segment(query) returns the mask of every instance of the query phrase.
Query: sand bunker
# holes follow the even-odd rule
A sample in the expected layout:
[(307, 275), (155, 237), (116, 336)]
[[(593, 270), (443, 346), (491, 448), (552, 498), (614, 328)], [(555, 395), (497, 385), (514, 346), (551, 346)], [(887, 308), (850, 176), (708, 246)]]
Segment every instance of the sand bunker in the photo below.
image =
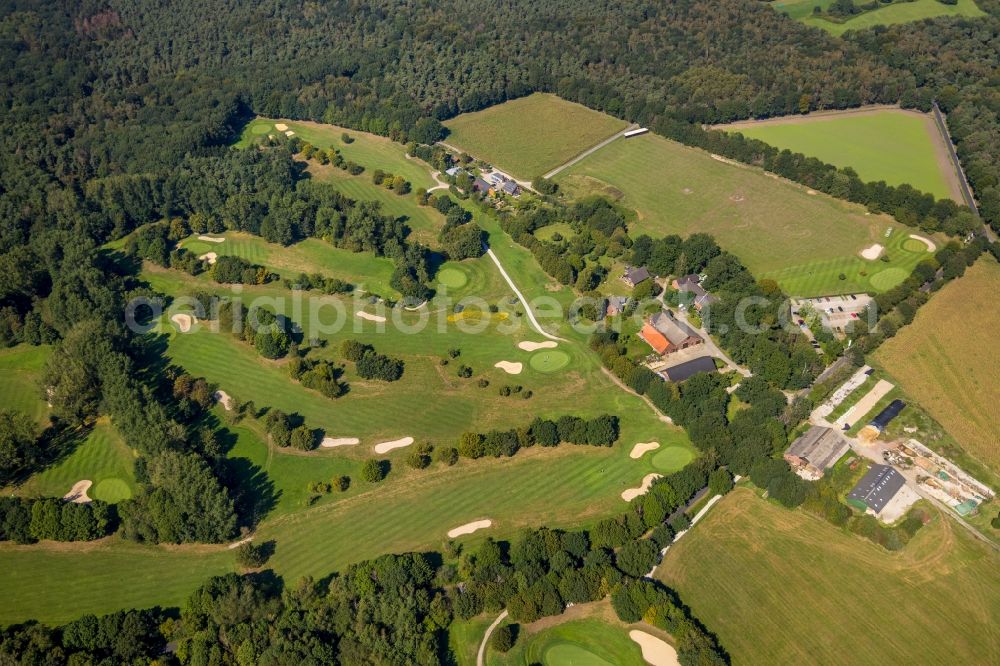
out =
[(218, 258), (217, 253), (213, 252), (208, 252), (198, 257), (199, 260), (207, 261), (210, 264), (215, 264)]
[(92, 485), (92, 481), (88, 480), (82, 480), (75, 483), (71, 489), (62, 499), (75, 503), (88, 503), (92, 501), (87, 492)]
[(205, 235), (198, 236), (198, 240), (215, 243), (221, 243), (225, 241), (225, 238), (209, 236)]
[(648, 442), (646, 443), (637, 443), (633, 448), (630, 454), (630, 458), (634, 459), (638, 459), (648, 452), (659, 448), (660, 444), (657, 442)]
[(181, 333), (185, 333), (189, 332), (192, 326), (197, 321), (192, 315), (183, 313), (173, 314), (170, 319), (177, 327)]
[(665, 641), (650, 634), (639, 630), (633, 630), (629, 632), (629, 638), (640, 646), (643, 659), (653, 666), (678, 666), (679, 662), (675, 648)]
[(287, 137), (291, 137), (295, 135), (295, 132), (291, 130), (288, 130), (284, 132)]
[(923, 242), (926, 246), (928, 251), (932, 252), (936, 250), (936, 244), (929, 239), (915, 234), (910, 234), (909, 238), (917, 240)]
[(521, 373), (523, 368), (523, 364), (519, 362), (499, 361), (493, 366), (503, 370), (509, 374), (516, 375)]
[(467, 523), (448, 531), (447, 536), (450, 538), (454, 538), (472, 533), (478, 530), (491, 527), (492, 521), (488, 519)]
[(518, 347), (522, 350), (531, 352), (542, 349), (549, 349), (557, 347), (557, 342), (553, 341), (537, 342), (524, 341), (519, 343), (518, 342)]
[(363, 311), (359, 311), (355, 313), (360, 318), (372, 321), (381, 323), (386, 321), (386, 318), (383, 316), (373, 314)]
[(275, 129), (281, 132), (285, 132), (289, 129), (287, 125), (283, 123), (278, 123), (275, 125)]
[(383, 454), (395, 449), (409, 446), (414, 443), (414, 438), (409, 436), (400, 439), (379, 443), (374, 446), (374, 452), (378, 454)]
[(860, 252), (860, 255), (867, 260), (876, 260), (881, 254), (884, 248), (881, 244), (876, 243)]
[(817, 196), (817, 191), (811, 189), (807, 189), (807, 194), (815, 196), (816, 194)]
[(222, 405), (225, 410), (230, 411), (233, 409), (233, 399), (224, 391), (219, 390), (214, 393), (213, 397)]
[(360, 439), (348, 437), (335, 438), (331, 437), (324, 437), (321, 442), (320, 446), (324, 448), (332, 448), (342, 446), (352, 446), (360, 443)]
[(662, 475), (655, 473), (650, 473), (643, 478), (642, 483), (638, 488), (631, 488), (624, 491), (621, 494), (622, 499), (629, 502), (638, 497), (645, 494), (649, 489), (653, 481), (662, 476)]

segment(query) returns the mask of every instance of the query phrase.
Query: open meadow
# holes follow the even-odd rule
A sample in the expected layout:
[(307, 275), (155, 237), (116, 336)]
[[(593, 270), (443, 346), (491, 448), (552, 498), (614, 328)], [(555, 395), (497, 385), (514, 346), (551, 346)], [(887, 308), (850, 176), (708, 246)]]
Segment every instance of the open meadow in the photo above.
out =
[(876, 361), (883, 365), (909, 396), (936, 419), (969, 455), (1000, 474), (1000, 421), (993, 410), (1000, 401), (1000, 340), (996, 337), (1000, 326), (1000, 312), (996, 305), (996, 295), (1000, 290), (1000, 264), (987, 254), (979, 259), (964, 276), (949, 283), (920, 309), (914, 321), (882, 345), (875, 354)]
[[(755, 168), (731, 162), (653, 135), (617, 140), (559, 174), (556, 179), (569, 195), (602, 193), (639, 212), (631, 232), (656, 236), (702, 232), (713, 234), (723, 248), (735, 253), (757, 278), (774, 278), (790, 296), (812, 296), (867, 291), (880, 292), (899, 284), (927, 251), (906, 243), (906, 229), (887, 216), (867, 214), (863, 208), (784, 181)], [(860, 252), (876, 242), (887, 246), (889, 261), (862, 259)]]
[(826, 31), (838, 37), (849, 30), (860, 30), (872, 27), (917, 21), (937, 17), (978, 17), (986, 15), (972, 0), (957, 0), (956, 4), (948, 5), (936, 0), (915, 0), (908, 2), (898, 0), (892, 3), (850, 18), (842, 22), (837, 22), (813, 15), (813, 7), (818, 6), (825, 10), (833, 0), (776, 0), (770, 3), (774, 9), (806, 24)]
[(1000, 557), (938, 512), (902, 551), (891, 553), (862, 538), (843, 531), (802, 510), (791, 511), (755, 496), (750, 490), (737, 488), (716, 505), (692, 533), (670, 549), (656, 576), (678, 591), (699, 618), (716, 633), (735, 663), (826, 663), (885, 664), (887, 659), (899, 663), (995, 663), (1000, 657)]
[(716, 129), (737, 132), (751, 138), (758, 139), (779, 148), (801, 153), (839, 167), (851, 167), (865, 181), (884, 181), (890, 185), (908, 184), (937, 198), (951, 198), (962, 204), (959, 180), (942, 137), (931, 115), (895, 108), (876, 108), (823, 113), (720, 125)]
[(537, 93), (479, 111), (463, 114), (444, 123), (450, 132), (445, 143), (508, 172), (517, 178), (529, 180), (563, 164), (584, 151), (626, 127), (626, 122), (550, 94)]
[(4, 409), (24, 412), (41, 424), (47, 421), (49, 409), (38, 386), (38, 380), (43, 370), (51, 348), (47, 346), (34, 347), (26, 345), (20, 345), (9, 349), (0, 349), (0, 409)]

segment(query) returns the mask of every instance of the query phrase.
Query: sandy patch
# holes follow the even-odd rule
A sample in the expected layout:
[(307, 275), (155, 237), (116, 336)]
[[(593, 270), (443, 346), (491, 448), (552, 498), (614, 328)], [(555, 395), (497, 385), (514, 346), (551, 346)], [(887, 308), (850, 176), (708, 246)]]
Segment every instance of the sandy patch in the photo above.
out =
[(374, 452), (378, 454), (383, 454), (398, 448), (403, 448), (413, 444), (414, 438), (408, 436), (395, 440), (379, 443), (374, 446)]
[(518, 342), (518, 347), (522, 350), (531, 352), (542, 349), (548, 349), (557, 347), (557, 342), (553, 341), (537, 342), (524, 341), (519, 343)]
[(324, 448), (332, 448), (342, 446), (352, 446), (360, 443), (360, 439), (356, 438), (348, 437), (335, 438), (331, 437), (324, 437), (321, 442), (320, 446)]
[(653, 481), (662, 476), (662, 475), (655, 473), (650, 473), (643, 478), (642, 483), (638, 488), (633, 488), (627, 489), (621, 493), (622, 499), (628, 502), (630, 502), (637, 497), (645, 494), (649, 489)]
[(291, 130), (288, 130), (284, 132), (287, 137), (291, 137), (295, 135), (295, 132)]
[(355, 313), (359, 317), (367, 320), (381, 323), (386, 321), (386, 318), (384, 316), (372, 314), (364, 311), (359, 311)]
[(807, 189), (807, 194), (810, 195), (814, 195), (814, 196), (818, 194), (817, 191), (811, 189)]
[(495, 367), (501, 369), (509, 374), (516, 375), (521, 373), (523, 368), (523, 364), (519, 362), (500, 361), (495, 364)]
[(287, 125), (287, 124), (282, 123), (278, 123), (275, 125), (275, 129), (281, 132), (285, 132), (289, 129)]
[(629, 638), (640, 646), (643, 658), (648, 663), (654, 666), (679, 666), (677, 651), (669, 644), (663, 640), (643, 631), (633, 630), (629, 632)]
[(219, 390), (215, 392), (213, 397), (221, 404), (226, 411), (230, 411), (234, 408), (233, 399), (225, 391)]
[(225, 241), (225, 238), (209, 236), (205, 235), (198, 236), (198, 240), (215, 243), (221, 243)]
[(197, 321), (191, 314), (179, 313), (171, 316), (170, 320), (175, 324), (181, 333), (185, 333), (189, 332), (192, 326)]
[(922, 242), (926, 245), (928, 252), (934, 252), (936, 249), (936, 244), (928, 238), (915, 234), (910, 234), (909, 238), (917, 240)]
[(860, 252), (860, 255), (865, 259), (871, 261), (878, 259), (884, 249), (881, 244), (876, 243)]
[(488, 519), (471, 522), (460, 526), (448, 531), (447, 536), (450, 538), (454, 538), (472, 533), (478, 530), (491, 527), (492, 521)]
[(215, 264), (218, 257), (217, 253), (213, 252), (208, 252), (198, 257), (199, 260), (207, 261), (210, 264)]
[(840, 427), (846, 423), (854, 423), (858, 420), (864, 418), (867, 413), (871, 411), (880, 400), (894, 388), (893, 384), (883, 379), (878, 381), (872, 389), (854, 405), (847, 409), (847, 411), (837, 419), (836, 424)]
[(634, 459), (638, 459), (648, 452), (659, 448), (660, 444), (657, 442), (648, 442), (646, 443), (637, 443), (633, 448), (630, 454), (630, 458)]
[(88, 480), (80, 480), (73, 485), (71, 489), (62, 499), (75, 503), (88, 503), (92, 501), (87, 492), (92, 485), (92, 481)]

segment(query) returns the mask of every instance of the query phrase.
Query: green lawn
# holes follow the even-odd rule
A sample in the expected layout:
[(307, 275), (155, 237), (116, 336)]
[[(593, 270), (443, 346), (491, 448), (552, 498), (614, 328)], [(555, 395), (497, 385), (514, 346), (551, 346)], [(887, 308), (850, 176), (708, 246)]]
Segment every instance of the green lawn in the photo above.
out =
[(792, 511), (760, 499), (747, 489), (737, 489), (722, 500), (694, 530), (668, 552), (656, 574), (690, 606), (693, 613), (717, 635), (735, 663), (996, 663), (1000, 658), (1000, 636), (993, 629), (1000, 614), (1000, 569), (998, 555), (940, 513), (900, 552), (891, 553), (862, 538), (843, 531), (801, 510)]
[(911, 22), (929, 18), (944, 16), (978, 17), (987, 15), (971, 0), (958, 0), (957, 5), (947, 5), (935, 0), (914, 0), (910, 2), (897, 1), (892, 4), (881, 6), (876, 10), (868, 11), (842, 22), (836, 22), (812, 15), (813, 8), (818, 5), (825, 10), (833, 0), (777, 0), (770, 3), (775, 10), (787, 14), (791, 18), (838, 36), (849, 30), (859, 30), (877, 26)]
[(954, 179), (954, 170), (947, 160), (939, 161), (934, 144), (940, 140), (932, 118), (923, 114), (895, 109), (801, 118), (797, 117), (786, 122), (765, 122), (735, 126), (731, 130), (780, 148), (802, 153), (839, 167), (852, 167), (864, 181), (884, 181), (891, 185), (908, 184), (921, 191), (931, 193), (937, 198), (949, 198), (959, 193), (953, 193), (948, 178)]
[(0, 409), (24, 412), (41, 424), (46, 423), (49, 409), (42, 397), (41, 390), (38, 385), (38, 381), (50, 352), (50, 347), (46, 346), (33, 347), (26, 344), (7, 349), (0, 349)]
[(444, 123), (450, 132), (445, 142), (477, 158), (493, 164), (519, 178), (529, 180), (566, 162), (582, 152), (626, 127), (626, 122), (549, 94), (538, 93), (476, 112), (463, 114)]
[(523, 629), (514, 648), (504, 655), (491, 650), (487, 652), (487, 666), (530, 666), (534, 664), (584, 666), (641, 666), (645, 664), (639, 646), (629, 638), (627, 627), (616, 621), (607, 621), (598, 617), (582, 617), (544, 628), (534, 634)]
[(88, 493), (91, 498), (114, 502), (131, 497), (135, 488), (134, 469), (134, 455), (107, 419), (101, 419), (83, 441), (79, 442), (68, 456), (41, 472), (33, 476), (18, 489), (18, 494), (25, 496), (60, 497), (66, 494), (77, 481), (90, 479), (93, 483)]
[[(722, 162), (708, 154), (653, 135), (615, 141), (558, 175), (557, 179), (569, 194), (603, 193), (638, 211), (638, 218), (631, 226), (632, 234), (645, 233), (655, 236), (704, 232), (712, 234), (724, 248), (738, 255), (755, 276), (775, 278), (790, 295), (809, 296), (889, 288), (871, 285), (871, 276), (890, 267), (912, 267), (920, 256), (904, 256), (902, 252), (888, 253), (897, 264), (874, 263), (866, 266), (857, 253), (874, 242), (887, 243), (883, 233), (890, 226), (899, 228), (889, 242), (906, 239), (901, 227), (886, 216), (867, 215), (862, 207), (829, 197), (771, 176), (759, 169)], [(838, 279), (841, 272), (847, 273), (847, 280)]]

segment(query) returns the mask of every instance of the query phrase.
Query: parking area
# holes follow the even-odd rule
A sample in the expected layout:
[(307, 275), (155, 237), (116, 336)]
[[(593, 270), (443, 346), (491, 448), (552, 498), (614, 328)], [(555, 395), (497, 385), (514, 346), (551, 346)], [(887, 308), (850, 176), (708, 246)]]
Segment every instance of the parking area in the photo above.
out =
[(824, 326), (838, 332), (843, 332), (846, 326), (859, 317), (859, 313), (867, 307), (872, 299), (869, 295), (863, 293), (799, 299), (791, 299), (791, 315), (798, 320), (804, 307), (809, 306), (819, 315)]

